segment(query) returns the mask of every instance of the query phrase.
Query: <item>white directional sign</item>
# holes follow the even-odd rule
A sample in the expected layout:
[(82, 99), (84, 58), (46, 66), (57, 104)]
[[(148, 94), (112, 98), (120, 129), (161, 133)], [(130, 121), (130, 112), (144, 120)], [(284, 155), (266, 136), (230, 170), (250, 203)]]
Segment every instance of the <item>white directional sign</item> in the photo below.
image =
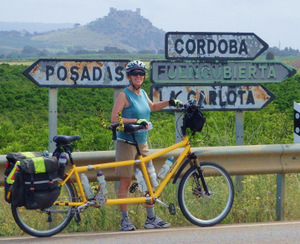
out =
[(25, 76), (39, 86), (44, 87), (124, 87), (129, 85), (129, 81), (126, 77), (125, 71), (125, 67), (130, 60), (83, 60), (53, 59), (40, 59), (26, 69), (23, 73)]
[(220, 60), (223, 59), (232, 59), (236, 60), (243, 59), (253, 60), (268, 49), (268, 44), (253, 33), (240, 33), (206, 32), (168, 32), (165, 36), (165, 57), (168, 59), (216, 59)]
[(150, 78), (153, 83), (164, 83), (168, 84), (173, 83), (193, 83), (197, 84), (216, 83), (220, 84), (239, 83), (270, 83), (281, 82), (290, 77), (296, 73), (295, 69), (281, 62), (262, 62), (250, 61), (246, 62), (238, 61), (209, 62), (193, 61), (190, 60), (186, 61), (177, 61), (160, 60), (156, 61), (152, 61), (150, 64), (151, 69), (150, 74)]
[[(276, 97), (263, 86), (255, 84), (257, 85), (242, 85), (220, 86), (210, 86), (188, 85), (184, 86), (168, 85), (151, 85), (151, 92), (150, 96), (153, 102), (156, 102), (166, 100), (173, 98), (178, 94), (177, 98), (184, 103), (190, 100), (194, 100), (198, 101), (200, 97), (200, 92), (203, 91), (205, 95), (205, 99), (204, 103), (203, 110), (260, 110), (269, 103)], [(177, 110), (176, 108), (172, 107), (166, 107), (165, 110)]]

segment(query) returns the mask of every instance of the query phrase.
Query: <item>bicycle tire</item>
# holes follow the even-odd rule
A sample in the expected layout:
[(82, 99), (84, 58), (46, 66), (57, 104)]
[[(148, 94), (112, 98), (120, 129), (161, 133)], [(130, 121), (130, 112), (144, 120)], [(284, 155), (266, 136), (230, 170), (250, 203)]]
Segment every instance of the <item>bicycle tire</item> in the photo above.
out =
[(192, 166), (183, 176), (178, 188), (178, 200), (180, 208), (184, 216), (192, 223), (198, 226), (204, 227), (216, 225), (222, 221), (227, 216), (231, 209), (234, 198), (234, 189), (231, 177), (223, 167), (215, 163), (209, 162), (202, 162), (200, 164), (203, 171), (204, 179), (211, 195), (205, 195), (203, 189), (195, 186), (196, 183), (194, 177), (196, 175), (202, 186), (196, 166)]
[[(56, 206), (54, 205), (47, 209), (42, 210), (40, 209), (33, 210), (29, 210), (24, 207), (14, 207), (12, 204), (12, 211), (13, 217), (18, 226), (25, 232), (30, 235), (38, 237), (48, 237), (56, 234), (62, 231), (70, 222), (74, 215), (72, 208), (74, 207), (66, 206)], [(61, 191), (57, 201), (64, 201), (62, 202), (70, 201), (74, 201), (75, 197), (75, 193), (72, 185), (69, 180), (61, 187)]]

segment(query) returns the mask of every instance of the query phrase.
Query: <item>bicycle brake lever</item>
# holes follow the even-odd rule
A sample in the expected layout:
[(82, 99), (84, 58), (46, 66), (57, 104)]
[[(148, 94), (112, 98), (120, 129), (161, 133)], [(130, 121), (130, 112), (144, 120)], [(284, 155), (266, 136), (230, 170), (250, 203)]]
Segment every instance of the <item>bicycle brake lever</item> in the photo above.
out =
[(200, 93), (200, 96), (198, 102), (198, 106), (201, 108), (205, 99), (205, 94), (202, 90)]

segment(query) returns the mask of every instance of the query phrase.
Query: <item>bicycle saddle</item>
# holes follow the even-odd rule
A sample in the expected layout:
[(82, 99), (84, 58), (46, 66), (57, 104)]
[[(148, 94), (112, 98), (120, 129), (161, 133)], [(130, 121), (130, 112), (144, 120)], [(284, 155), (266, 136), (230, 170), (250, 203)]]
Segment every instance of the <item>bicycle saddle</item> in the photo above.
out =
[(62, 145), (66, 145), (69, 144), (74, 141), (79, 140), (82, 138), (78, 135), (69, 136), (61, 135), (56, 135), (55, 137), (54, 135), (53, 141)]

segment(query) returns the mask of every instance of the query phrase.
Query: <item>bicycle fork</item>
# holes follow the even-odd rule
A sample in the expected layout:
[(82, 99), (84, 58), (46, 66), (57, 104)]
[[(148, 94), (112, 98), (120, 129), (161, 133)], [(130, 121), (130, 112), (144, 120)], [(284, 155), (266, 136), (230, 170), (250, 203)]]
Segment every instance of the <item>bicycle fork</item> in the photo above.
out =
[[(191, 165), (195, 165), (198, 175), (197, 174), (193, 174), (193, 177), (197, 186), (193, 193), (196, 195), (200, 195), (199, 194), (203, 195), (210, 196), (211, 194), (208, 189), (206, 182), (204, 178), (203, 171), (201, 167), (196, 154), (192, 153), (191, 157), (192, 161), (191, 160)], [(201, 186), (202, 185), (204, 192), (202, 192), (201, 187)], [(199, 179), (200, 177), (201, 184), (201, 185), (200, 185)]]

